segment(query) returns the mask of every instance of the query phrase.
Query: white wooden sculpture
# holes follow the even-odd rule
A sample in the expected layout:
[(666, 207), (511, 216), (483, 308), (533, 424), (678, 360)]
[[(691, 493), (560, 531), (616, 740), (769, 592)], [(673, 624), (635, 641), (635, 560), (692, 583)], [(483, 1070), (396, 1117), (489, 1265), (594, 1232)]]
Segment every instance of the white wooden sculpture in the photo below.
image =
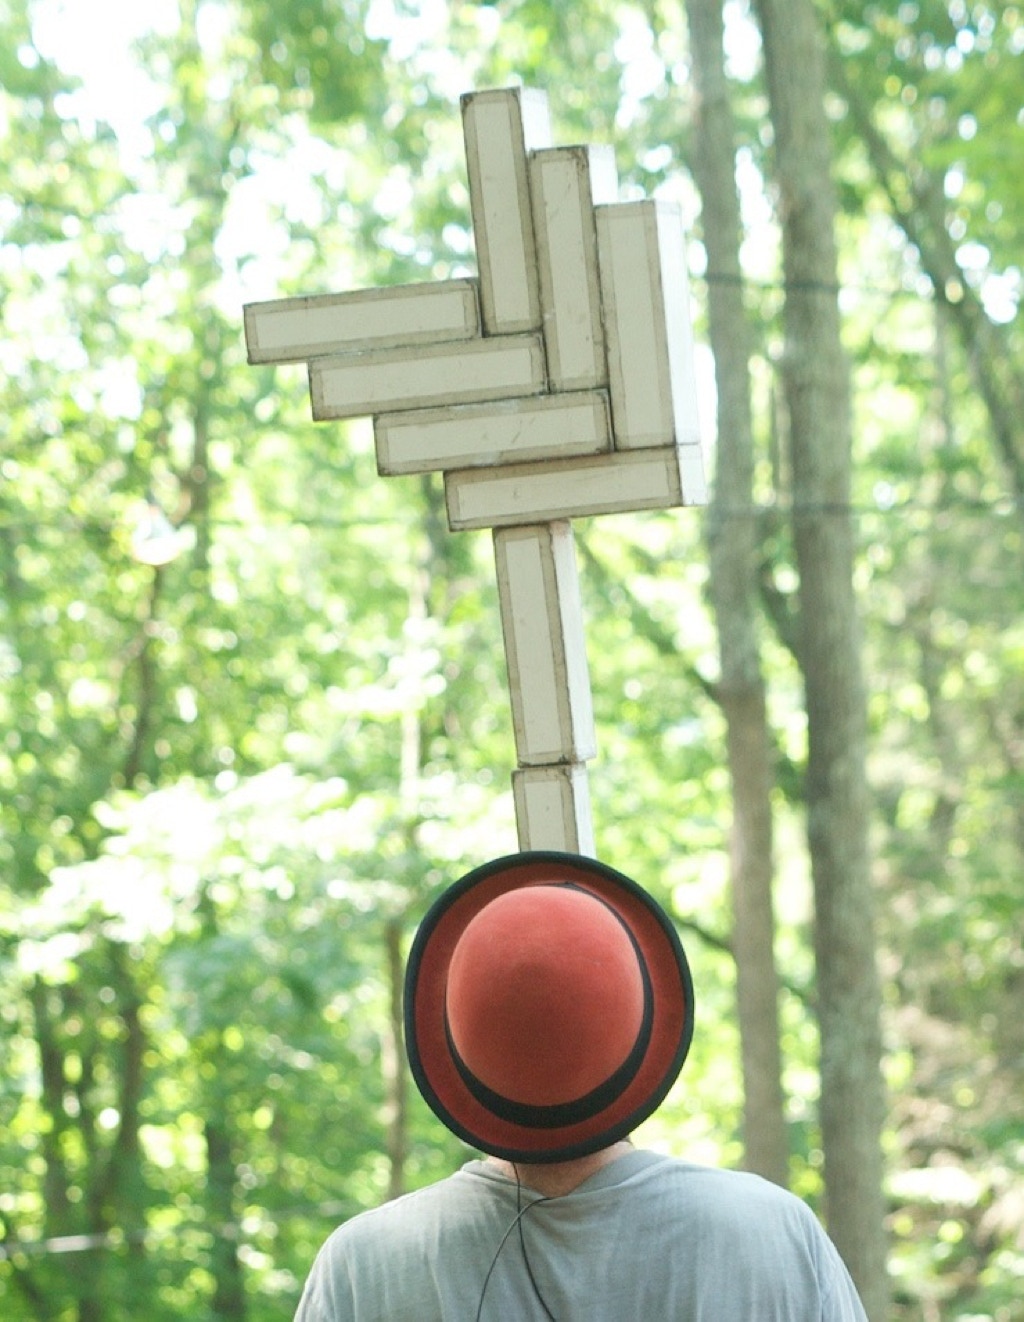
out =
[(466, 94), (461, 104), (479, 277), (251, 304), (243, 310), (250, 363), (308, 362), (313, 416), (324, 420), (372, 415), (378, 469), (382, 475), (442, 471), (451, 529), (492, 528), (517, 758), (513, 787), (520, 847), (594, 852), (585, 762), (597, 751), (571, 518), (704, 503), (706, 494), (699, 434), (683, 228), (678, 209), (658, 201), (619, 203), (611, 149), (553, 146), (546, 97), (517, 87)]

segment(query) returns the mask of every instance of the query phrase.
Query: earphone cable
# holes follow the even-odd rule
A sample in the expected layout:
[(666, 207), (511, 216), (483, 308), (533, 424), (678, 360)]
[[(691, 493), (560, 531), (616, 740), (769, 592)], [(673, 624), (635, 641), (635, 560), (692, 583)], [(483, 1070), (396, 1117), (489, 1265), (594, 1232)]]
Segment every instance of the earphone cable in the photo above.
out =
[[(537, 1283), (526, 1247), (525, 1240), (522, 1214), (517, 1219), (519, 1239), (524, 1262), (531, 1285), (538, 1300), (549, 1322), (557, 1322), (546, 1301)], [(517, 1195), (517, 1209), (521, 1207), (522, 1189), (518, 1168), (513, 1162), (513, 1169), (516, 1175)], [(531, 1203), (524, 1211), (535, 1204)]]
[[(531, 1209), (540, 1203), (551, 1201), (550, 1196), (540, 1196), (523, 1206), (521, 1204), (521, 1186), (516, 1169), (517, 1195), (517, 1214), (507, 1228), (495, 1252), (486, 1274), (481, 1291), (474, 1322), (481, 1322), (486, 1291), (500, 1256), (508, 1240), (517, 1227), (521, 1227), (522, 1220)], [(550, 1319), (554, 1319), (538, 1290), (528, 1259), (527, 1269), (533, 1289), (537, 1294), (542, 1306)]]

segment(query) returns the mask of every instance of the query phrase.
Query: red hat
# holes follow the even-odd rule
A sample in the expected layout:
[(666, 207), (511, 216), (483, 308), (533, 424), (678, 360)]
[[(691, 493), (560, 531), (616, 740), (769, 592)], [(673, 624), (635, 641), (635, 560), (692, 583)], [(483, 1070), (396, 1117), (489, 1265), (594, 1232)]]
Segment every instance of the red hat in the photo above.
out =
[(587, 857), (557, 852), (528, 852), (483, 864), (452, 885), (429, 910), (414, 939), (406, 976), (405, 1018), (407, 1046), (413, 1075), (428, 1104), (451, 1131), (486, 1153), (523, 1162), (555, 1162), (590, 1154), (624, 1137), (659, 1106), (680, 1071), (694, 1031), (692, 980), (677, 934), (666, 914), (638, 884), (611, 868)]

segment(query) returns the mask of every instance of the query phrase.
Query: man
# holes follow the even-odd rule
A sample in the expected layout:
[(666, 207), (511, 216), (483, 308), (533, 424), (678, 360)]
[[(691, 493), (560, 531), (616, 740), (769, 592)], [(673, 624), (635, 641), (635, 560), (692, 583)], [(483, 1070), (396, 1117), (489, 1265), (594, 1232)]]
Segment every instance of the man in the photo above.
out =
[(425, 1100), (450, 1130), (486, 1155), (443, 1181), (347, 1221), (323, 1245), (306, 1285), (295, 1322), (512, 1322), (536, 1319), (570, 1322), (866, 1322), (864, 1313), (842, 1261), (807, 1207), (792, 1195), (756, 1176), (701, 1167), (633, 1148), (628, 1136), (662, 1102), (684, 1063), (694, 1028), (690, 970), (674, 928), (663, 911), (638, 884), (599, 862), (576, 855), (533, 852), (489, 862), (455, 883), (428, 912), (413, 943), (406, 978), (406, 1037), (412, 1071)]

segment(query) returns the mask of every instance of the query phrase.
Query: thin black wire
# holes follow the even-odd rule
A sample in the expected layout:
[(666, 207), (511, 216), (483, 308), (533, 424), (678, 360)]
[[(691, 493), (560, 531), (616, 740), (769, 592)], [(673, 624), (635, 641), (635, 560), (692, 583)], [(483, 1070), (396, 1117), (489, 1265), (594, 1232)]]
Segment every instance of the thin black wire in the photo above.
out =
[[(522, 1254), (531, 1285), (548, 1319), (552, 1322), (557, 1322), (546, 1301), (536, 1281), (525, 1243), (522, 1217), (518, 1217), (518, 1230)], [(515, 1173), (517, 1190), (517, 1208), (521, 1208), (522, 1188), (518, 1168), (513, 1162), (513, 1169)]]
[[(718, 517), (737, 518), (760, 518), (768, 515), (829, 514), (860, 517), (898, 517), (908, 512), (919, 512), (936, 515), (961, 513), (1005, 519), (1024, 507), (1024, 500), (1008, 492), (988, 499), (958, 496), (936, 501), (905, 499), (883, 504), (860, 502), (795, 502), (783, 500), (718, 507)], [(398, 515), (373, 518), (340, 519), (307, 515), (249, 522), (234, 518), (216, 517), (210, 521), (213, 528), (286, 532), (292, 528), (327, 529), (393, 528), (406, 524)], [(73, 535), (85, 531), (83, 523), (58, 517), (33, 519), (32, 528), (55, 528)], [(27, 536), (29, 526), (0, 514), (0, 529)], [(95, 524), (89, 527), (95, 534), (107, 537), (111, 534), (110, 526)]]
[(927, 283), (927, 290), (906, 286), (873, 284), (849, 281), (829, 281), (809, 279), (797, 281), (784, 279), (758, 278), (739, 272), (706, 271), (690, 272), (690, 279), (707, 284), (727, 284), (764, 292), (798, 293), (815, 292), (836, 296), (845, 293), (856, 293), (894, 302), (908, 299), (923, 302), (933, 302), (935, 298), (934, 284), (924, 272), (919, 273), (919, 279)]
[[(517, 1214), (506, 1230), (494, 1254), (484, 1280), (475, 1317), (475, 1322), (481, 1322), (486, 1291), (500, 1256), (508, 1240), (516, 1229), (521, 1226), (522, 1219), (537, 1204), (553, 1200), (550, 1196), (541, 1196), (531, 1201), (525, 1206), (521, 1206), (521, 1187), (516, 1169), (517, 1195)], [(538, 1297), (548, 1316), (554, 1322), (553, 1318), (537, 1288), (527, 1258), (527, 1267), (534, 1290), (538, 1293)]]

